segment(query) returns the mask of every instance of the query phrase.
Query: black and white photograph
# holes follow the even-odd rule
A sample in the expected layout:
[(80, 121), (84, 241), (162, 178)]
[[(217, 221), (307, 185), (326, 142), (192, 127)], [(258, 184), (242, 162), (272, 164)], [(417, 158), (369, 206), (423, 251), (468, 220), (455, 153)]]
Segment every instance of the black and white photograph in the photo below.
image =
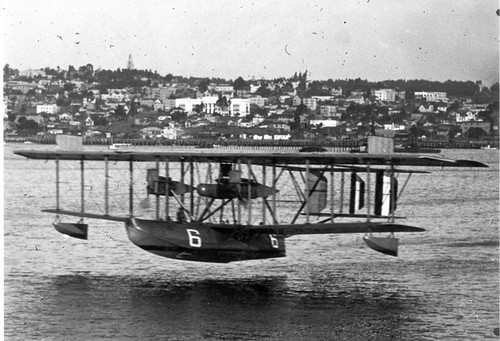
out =
[(16, 340), (499, 340), (500, 296), (499, 33), (500, 9), (499, 1), (293, 0), (146, 0), (5, 0), (1, 1), (3, 89), (3, 158), (3, 339)]

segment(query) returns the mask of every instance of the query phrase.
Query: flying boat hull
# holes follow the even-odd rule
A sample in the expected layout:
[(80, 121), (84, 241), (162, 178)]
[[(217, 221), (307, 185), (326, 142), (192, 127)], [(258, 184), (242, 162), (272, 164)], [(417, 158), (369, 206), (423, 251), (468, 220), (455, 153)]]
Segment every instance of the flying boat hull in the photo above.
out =
[(127, 220), (125, 224), (127, 233), (131, 242), (142, 249), (157, 255), (174, 259), (207, 262), (226, 263), (236, 261), (284, 257), (286, 257), (284, 237), (265, 233), (246, 231), (234, 224), (234, 228), (226, 224), (209, 224), (196, 222), (190, 223), (169, 222), (131, 218)]

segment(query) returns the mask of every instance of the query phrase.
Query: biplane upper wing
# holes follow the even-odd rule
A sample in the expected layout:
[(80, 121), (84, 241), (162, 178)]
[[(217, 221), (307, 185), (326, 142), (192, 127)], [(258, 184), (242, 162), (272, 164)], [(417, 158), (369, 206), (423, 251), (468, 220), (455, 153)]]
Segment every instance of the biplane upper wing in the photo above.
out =
[(273, 152), (230, 152), (200, 152), (178, 151), (147, 152), (139, 151), (123, 152), (101, 151), (52, 151), (18, 150), (13, 153), (32, 159), (76, 160), (101, 161), (99, 160), (118, 161), (153, 162), (159, 160), (166, 160), (176, 162), (186, 161), (231, 163), (249, 161), (256, 165), (298, 165), (307, 163), (311, 165), (378, 165), (446, 167), (488, 167), (485, 163), (471, 160), (456, 160), (425, 155), (385, 154), (363, 154), (331, 153), (303, 153)]

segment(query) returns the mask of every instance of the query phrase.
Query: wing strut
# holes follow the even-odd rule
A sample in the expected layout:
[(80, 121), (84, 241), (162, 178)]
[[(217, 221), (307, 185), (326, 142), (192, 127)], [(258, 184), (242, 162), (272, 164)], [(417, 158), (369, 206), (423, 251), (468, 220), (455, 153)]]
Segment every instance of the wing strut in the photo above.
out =
[(330, 201), (331, 219), (332, 224), (334, 221), (334, 164), (332, 161), (330, 172)]
[(105, 206), (105, 214), (106, 216), (109, 215), (109, 163), (107, 155), (105, 158), (105, 184), (104, 188), (105, 192), (104, 194)]
[(367, 172), (367, 221), (368, 223), (370, 222), (370, 218), (371, 200), (371, 195), (370, 176), (370, 163), (368, 159), (366, 164), (367, 168), (366, 170)]
[(394, 223), (395, 221), (395, 211), (396, 207), (395, 205), (396, 201), (395, 200), (395, 196), (397, 196), (397, 188), (395, 192), (396, 183), (395, 185), (394, 170), (394, 163), (391, 163), (390, 184), (390, 197), (389, 195), (390, 201), (390, 213), (391, 219), (390, 217), (390, 222)]
[[(190, 162), (190, 185), (193, 190), (194, 187), (194, 164), (192, 160)], [(194, 217), (194, 198), (193, 191), (191, 191), (190, 196), (190, 215)]]
[[(241, 198), (238, 198), (237, 203), (237, 216), (238, 224), (241, 224), (242, 212), (241, 202)], [(237, 163), (239, 173), (241, 176), (241, 159), (238, 158)], [(238, 193), (241, 193), (241, 184), (238, 184)], [(237, 196), (240, 197), (240, 195)]]
[(85, 185), (84, 176), (84, 162), (83, 157), (80, 161), (81, 179), (81, 212), (83, 213), (85, 212), (84, 205), (84, 183)]
[(307, 179), (305, 189), (306, 196), (305, 201), (306, 219), (306, 223), (308, 224), (310, 223), (309, 216), (309, 206), (310, 192), (313, 192), (317, 184), (317, 182), (314, 186), (311, 191), (309, 191), (309, 187), (307, 184), (307, 182), (309, 179), (310, 170), (309, 159), (306, 159), (306, 173), (305, 178)]
[(251, 166), (251, 162), (249, 159), (247, 162), (248, 178), (247, 203), (248, 207), (247, 212), (247, 224), (251, 226), (252, 218), (252, 203), (251, 196), (252, 192), (251, 185), (252, 173)]
[(60, 173), (59, 162), (59, 158), (56, 158), (55, 162), (56, 164), (56, 209), (59, 210), (60, 208)]
[(411, 177), (412, 173), (410, 172), (407, 177), (404, 184), (403, 185), (397, 197), (397, 200), (398, 202), (403, 192)]
[(134, 209), (133, 204), (133, 161), (134, 160), (130, 159), (129, 164), (129, 175), (130, 179), (129, 188), (129, 215), (131, 218), (134, 214), (133, 209)]
[(169, 187), (169, 183), (168, 179), (170, 178), (169, 175), (169, 159), (167, 156), (165, 159), (165, 174), (166, 178), (165, 187), (165, 221), (169, 221), (169, 194), (170, 192)]
[[(266, 201), (265, 199), (267, 198), (262, 198), (262, 224), (266, 224)], [(262, 166), (262, 171), (263, 185), (266, 186), (266, 166)]]
[[(272, 217), (273, 225), (277, 225), (278, 223), (276, 217), (276, 191), (273, 191), (272, 198), (273, 202)], [(273, 160), (272, 169), (272, 184), (273, 188), (275, 188), (277, 179), (276, 178), (276, 165), (274, 161)]]
[[(210, 198), (210, 200), (206, 205), (204, 209), (198, 219), (198, 221), (202, 222), (204, 220), (204, 216), (209, 210), (211, 206), (215, 200), (215, 198)], [(207, 219), (212, 215), (217, 212), (217, 210), (224, 206), (222, 206), (212, 212), (206, 219)]]
[(344, 198), (344, 192), (345, 178), (345, 174), (343, 171), (341, 174), (340, 197), (340, 208), (339, 213), (342, 214), (343, 214)]
[[(159, 220), (160, 212), (160, 202), (159, 197), (160, 199), (159, 191), (158, 187), (159, 187), (159, 181), (155, 182), (155, 212), (156, 220)], [(156, 172), (158, 175), (159, 178), (160, 171), (159, 169), (160, 165), (160, 161), (158, 157), (157, 156), (155, 162), (156, 168)], [(165, 196), (168, 196), (168, 192), (165, 192)], [(169, 180), (165, 181), (168, 182), (168, 181)]]

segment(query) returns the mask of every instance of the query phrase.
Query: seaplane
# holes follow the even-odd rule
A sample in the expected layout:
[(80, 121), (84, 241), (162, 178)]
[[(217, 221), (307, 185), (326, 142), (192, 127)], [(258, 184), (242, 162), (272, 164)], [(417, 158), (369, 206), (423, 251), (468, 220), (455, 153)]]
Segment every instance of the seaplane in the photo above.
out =
[[(425, 228), (403, 224), (404, 217), (396, 215), (400, 198), (413, 174), (426, 174), (436, 167), (488, 167), (482, 163), (470, 160), (456, 160), (426, 155), (393, 153), (390, 142), (369, 138), (367, 153), (297, 152), (230, 151), (170, 150), (139, 151), (85, 150), (81, 143), (68, 136), (58, 136), (59, 150), (16, 150), (17, 154), (37, 162), (53, 160), (55, 164), (54, 205), (42, 211), (55, 215), (54, 226), (57, 231), (73, 238), (88, 240), (89, 225), (85, 220), (105, 220), (123, 223), (129, 240), (138, 247), (159, 256), (178, 260), (221, 263), (282, 257), (286, 256), (285, 242), (290, 237), (307, 234), (364, 234), (363, 240), (369, 248), (386, 255), (397, 256), (399, 239), (395, 237), (395, 233), (422, 233)], [(128, 199), (124, 205), (112, 204), (123, 196), (114, 193), (109, 180), (119, 178), (124, 179)], [(89, 190), (87, 184), (89, 168), (97, 169), (100, 179), (93, 175), (91, 180), (100, 182), (99, 190)], [(63, 171), (72, 172), (76, 186), (63, 190)], [(152, 196), (155, 204), (146, 205), (137, 199)], [(98, 207), (86, 205), (88, 199), (99, 203)], [(78, 218), (77, 222), (63, 221), (66, 216)], [(66, 198), (78, 198), (77, 203)]]

